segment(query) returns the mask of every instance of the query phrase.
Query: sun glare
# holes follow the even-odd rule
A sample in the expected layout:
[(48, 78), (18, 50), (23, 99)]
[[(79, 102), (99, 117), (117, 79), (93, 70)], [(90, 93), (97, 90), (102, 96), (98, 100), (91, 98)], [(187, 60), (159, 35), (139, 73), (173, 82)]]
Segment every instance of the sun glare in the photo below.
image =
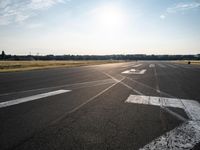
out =
[(124, 22), (124, 16), (122, 10), (117, 7), (111, 6), (104, 6), (99, 8), (98, 8), (96, 13), (97, 15), (97, 17), (98, 21), (97, 19), (98, 24), (102, 26), (107, 28), (111, 28), (111, 27), (113, 28), (121, 26)]

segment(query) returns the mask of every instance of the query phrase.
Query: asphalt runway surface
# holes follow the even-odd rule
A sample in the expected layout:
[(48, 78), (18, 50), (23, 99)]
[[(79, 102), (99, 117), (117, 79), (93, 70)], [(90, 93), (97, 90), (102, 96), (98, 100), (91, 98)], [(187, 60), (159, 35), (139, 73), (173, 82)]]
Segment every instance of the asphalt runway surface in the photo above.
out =
[(200, 124), (199, 120), (200, 116), (199, 106), (200, 98), (200, 66), (194, 65), (179, 64), (170, 62), (160, 61), (134, 61), (132, 62), (109, 64), (82, 67), (49, 69), (9, 73), (0, 73), (0, 150), (8, 150), (12, 149), (21, 150), (83, 150), (126, 150), (149, 149), (199, 149), (200, 135)]

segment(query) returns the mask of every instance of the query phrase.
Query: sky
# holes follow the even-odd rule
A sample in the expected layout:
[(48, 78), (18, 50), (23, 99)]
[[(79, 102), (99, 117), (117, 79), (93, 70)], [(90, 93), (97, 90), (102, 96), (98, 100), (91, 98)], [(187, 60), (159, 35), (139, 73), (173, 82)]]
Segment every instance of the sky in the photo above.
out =
[(0, 0), (0, 50), (4, 50), (8, 54), (25, 55), (29, 54), (36, 55), (45, 55), (49, 54), (60, 55), (66, 54), (85, 55), (97, 55), (120, 54), (200, 54), (200, 0)]

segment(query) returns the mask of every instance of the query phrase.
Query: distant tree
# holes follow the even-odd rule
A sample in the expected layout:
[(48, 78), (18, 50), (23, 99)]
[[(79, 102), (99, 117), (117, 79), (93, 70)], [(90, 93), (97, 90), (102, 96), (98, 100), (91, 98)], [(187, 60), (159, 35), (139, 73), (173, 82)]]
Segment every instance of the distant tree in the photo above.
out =
[(4, 57), (6, 56), (4, 51), (3, 50), (1, 55), (2, 59), (6, 58)]

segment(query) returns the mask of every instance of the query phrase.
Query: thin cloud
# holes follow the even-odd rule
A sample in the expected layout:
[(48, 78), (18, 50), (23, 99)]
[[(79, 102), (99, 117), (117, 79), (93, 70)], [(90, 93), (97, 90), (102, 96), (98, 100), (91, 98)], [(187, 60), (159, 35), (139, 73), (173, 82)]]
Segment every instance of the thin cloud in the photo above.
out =
[(160, 19), (164, 19), (170, 14), (181, 12), (183, 13), (183, 12), (191, 10), (200, 8), (200, 0), (195, 0), (197, 1), (193, 1), (185, 3), (180, 3), (176, 4), (173, 6), (166, 9), (165, 13), (164, 13), (160, 15)]
[(31, 9), (34, 10), (47, 9), (58, 3), (64, 3), (64, 1), (62, 0), (32, 0), (30, 4), (27, 6)]
[(191, 2), (189, 3), (179, 3), (172, 7), (167, 8), (167, 13), (174, 13), (182, 11), (191, 10), (192, 9), (199, 8), (200, 7), (200, 3), (198, 2)]
[(36, 15), (36, 12), (48, 9), (59, 3), (63, 3), (66, 1), (62, 0), (20, 0), (16, 1), (6, 0), (2, 0), (4, 1), (0, 1), (0, 25), (7, 25), (13, 23), (19, 23), (24, 21), (31, 17), (31, 16)]

